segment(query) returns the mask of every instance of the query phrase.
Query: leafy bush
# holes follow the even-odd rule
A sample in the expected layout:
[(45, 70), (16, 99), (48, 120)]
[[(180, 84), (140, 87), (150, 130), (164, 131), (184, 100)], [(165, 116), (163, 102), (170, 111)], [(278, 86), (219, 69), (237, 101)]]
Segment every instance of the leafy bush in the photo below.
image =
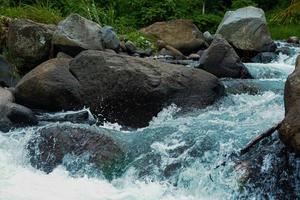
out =
[(216, 31), (222, 19), (222, 17), (217, 15), (211, 14), (203, 15), (199, 14), (201, 15), (196, 15), (191, 17), (191, 18), (193, 21), (203, 33), (205, 31), (210, 31), (212, 33)]
[(125, 38), (125, 40), (129, 40), (135, 43), (135, 44), (138, 48), (145, 49), (150, 49), (148, 48), (154, 49), (154, 41), (156, 41), (152, 38), (148, 37), (137, 31), (136, 31), (128, 33), (124, 36)]
[(232, 9), (236, 9), (248, 6), (257, 6), (257, 4), (251, 0), (233, 0), (232, 3), (231, 9), (232, 7)]
[(282, 24), (278, 25), (274, 24), (270, 24), (269, 27), (270, 32), (273, 39), (277, 40), (286, 39), (291, 36), (296, 36), (300, 37), (300, 28), (299, 24), (288, 24), (284, 25)]

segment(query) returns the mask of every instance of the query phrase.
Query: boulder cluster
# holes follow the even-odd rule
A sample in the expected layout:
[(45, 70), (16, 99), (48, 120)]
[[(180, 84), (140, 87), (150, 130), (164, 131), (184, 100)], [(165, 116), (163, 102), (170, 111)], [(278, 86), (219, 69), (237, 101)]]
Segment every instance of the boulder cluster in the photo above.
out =
[[(171, 64), (158, 59), (153, 55), (152, 50), (139, 50), (132, 41), (120, 39), (111, 26), (101, 26), (77, 14), (72, 14), (57, 25), (46, 25), (23, 19), (7, 19), (1, 24), (0, 37), (0, 52), (4, 51), (8, 52), (6, 58), (13, 58), (14, 63), (9, 64), (4, 57), (0, 57), (0, 131), (9, 131), (11, 128), (38, 124), (41, 117), (36, 115), (37, 112), (71, 110), (77, 110), (87, 106), (99, 122), (116, 122), (125, 127), (137, 128), (144, 127), (165, 107), (173, 103), (185, 110), (205, 107), (212, 104), (224, 95), (224, 86), (218, 78), (234, 78), (251, 79), (252, 77), (242, 61), (251, 60), (262, 62), (267, 62), (275, 56), (276, 45), (271, 39), (263, 10), (251, 6), (233, 11), (227, 12), (216, 33), (212, 35), (208, 32), (202, 33), (190, 20), (176, 20), (165, 22), (158, 22), (139, 30), (144, 34), (155, 39), (159, 51), (156, 55), (170, 57), (181, 64), (188, 60), (198, 61), (194, 68), (176, 64)], [(63, 162), (64, 155), (69, 154), (81, 156), (87, 151), (91, 153), (90, 161), (107, 172), (111, 170), (112, 164), (124, 157), (124, 151), (113, 139), (106, 135), (93, 130), (86, 130), (78, 127), (57, 125), (39, 130), (40, 136), (31, 140), (28, 146), (30, 152), (32, 165), (47, 172), (51, 172), (55, 166)], [(282, 140), (294, 150), (300, 153), (300, 142), (298, 112), (298, 85), (300, 63), (299, 58), (296, 69), (287, 82), (285, 100), (287, 114), (280, 131)], [(62, 117), (58, 121), (64, 120), (74, 122), (88, 121), (88, 113), (81, 113), (80, 116), (70, 115)], [(298, 38), (290, 38), (291, 43)]]

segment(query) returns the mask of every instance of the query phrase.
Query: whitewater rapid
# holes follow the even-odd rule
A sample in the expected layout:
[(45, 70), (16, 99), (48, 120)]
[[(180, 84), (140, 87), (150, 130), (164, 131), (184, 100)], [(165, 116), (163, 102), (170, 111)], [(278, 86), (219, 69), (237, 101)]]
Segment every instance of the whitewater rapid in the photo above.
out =
[[(254, 93), (240, 92), (231, 92), (230, 87), (244, 80), (222, 80), (226, 88), (227, 95), (214, 105), (207, 108), (183, 114), (179, 113), (180, 109), (175, 104), (166, 108), (153, 119), (148, 127), (136, 130), (129, 130), (123, 131), (119, 125), (107, 123), (100, 127), (92, 127), (108, 130), (109, 134), (125, 146), (132, 160), (127, 166), (123, 175), (110, 181), (106, 180), (97, 170), (88, 165), (82, 165), (80, 158), (71, 157), (64, 159), (64, 163), (58, 167), (50, 174), (46, 174), (32, 167), (29, 162), (29, 158), (25, 147), (28, 141), (40, 127), (17, 129), (7, 133), (0, 133), (0, 200), (159, 200), (239, 199), (241, 193), (239, 180), (240, 173), (234, 170), (234, 162), (229, 162), (223, 167), (215, 169), (221, 163), (232, 153), (237, 152), (249, 142), (253, 137), (281, 121), (284, 116), (283, 93), (284, 84), (287, 77), (294, 69), (296, 55), (300, 53), (300, 48), (292, 48), (296, 52), (291, 56), (280, 54), (279, 59), (267, 64), (249, 63), (245, 64), (255, 79), (244, 82), (256, 88)], [(266, 161), (262, 169), (270, 168), (266, 154)], [(260, 197), (260, 190), (255, 194), (249, 194), (249, 196)]]

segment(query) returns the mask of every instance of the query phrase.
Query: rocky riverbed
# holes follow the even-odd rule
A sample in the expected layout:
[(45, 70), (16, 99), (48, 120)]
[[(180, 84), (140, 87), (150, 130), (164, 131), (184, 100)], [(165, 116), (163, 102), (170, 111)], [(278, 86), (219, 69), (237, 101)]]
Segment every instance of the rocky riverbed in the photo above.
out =
[[(297, 42), (290, 43), (272, 40), (268, 32), (263, 10), (252, 7), (248, 7), (226, 14), (215, 35), (204, 34), (187, 19), (156, 23), (140, 31), (156, 37), (160, 51), (154, 54), (136, 49), (131, 41), (121, 41), (111, 27), (103, 27), (76, 14), (71, 15), (55, 26), (41, 24), (26, 20), (12, 20), (8, 28), (5, 47), (13, 53), (19, 62), (15, 70), (5, 58), (0, 57), (0, 84), (0, 191), (0, 200), (75, 199), (166, 199), (296, 199), (300, 197), (299, 155), (298, 110), (298, 70), (300, 62), (300, 48)], [(259, 143), (243, 156), (239, 152), (253, 138), (278, 123), (279, 131)], [(235, 35), (232, 29), (239, 30)]]

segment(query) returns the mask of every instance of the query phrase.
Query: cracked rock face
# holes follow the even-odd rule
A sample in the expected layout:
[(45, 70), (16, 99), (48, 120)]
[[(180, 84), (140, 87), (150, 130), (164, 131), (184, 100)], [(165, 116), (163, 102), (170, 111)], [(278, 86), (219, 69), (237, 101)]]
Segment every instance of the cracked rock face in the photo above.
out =
[(121, 125), (133, 127), (142, 127), (147, 126), (149, 121), (161, 111), (164, 107), (174, 103), (185, 109), (194, 108), (202, 108), (215, 102), (224, 92), (224, 87), (215, 76), (202, 70), (198, 69), (189, 68), (179, 65), (174, 65), (148, 59), (143, 59), (106, 52), (100, 51), (91, 50), (83, 52), (73, 59), (52, 59), (42, 64), (26, 75), (19, 83), (16, 88), (16, 101), (31, 108), (36, 108), (55, 111), (60, 110), (77, 109), (86, 106), (102, 120), (106, 120), (112, 122), (117, 122)]
[(264, 10), (250, 6), (248, 7), (242, 8), (235, 11), (230, 11), (226, 12), (225, 16), (220, 24), (216, 33), (221, 35), (230, 43), (237, 49), (245, 51), (252, 51), (259, 52), (263, 51), (267, 48), (273, 44), (268, 28), (266, 20)]

